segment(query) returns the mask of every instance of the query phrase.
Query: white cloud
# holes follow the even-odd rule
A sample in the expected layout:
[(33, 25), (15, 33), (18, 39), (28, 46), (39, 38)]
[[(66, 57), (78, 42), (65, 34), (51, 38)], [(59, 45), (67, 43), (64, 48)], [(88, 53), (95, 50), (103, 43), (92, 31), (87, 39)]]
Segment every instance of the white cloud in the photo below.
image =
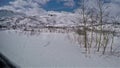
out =
[(120, 6), (119, 4), (112, 3), (108, 4), (111, 6), (108, 8), (108, 12), (109, 11), (111, 15), (119, 15), (120, 17), (120, 8), (119, 10)]
[(7, 9), (19, 12), (27, 13), (25, 14), (29, 15), (38, 15), (45, 12), (45, 10), (41, 8), (41, 5), (43, 5), (50, 1), (51, 0), (16, 0), (8, 3), (10, 4), (2, 7), (0, 7), (0, 9)]
[(111, 2), (116, 3), (120, 3), (120, 0), (111, 0)]
[[(31, 0), (33, 2), (36, 2), (43, 5), (50, 1), (51, 0)], [(29, 1), (31, 1), (29, 0), (27, 0)]]
[[(41, 6), (46, 4), (48, 2), (52, 0), (16, 0), (8, 3), (10, 4), (8, 5), (6, 5), (2, 7), (0, 7), (0, 9), (7, 9), (11, 10), (25, 13), (29, 15), (38, 15), (43, 13), (46, 12), (42, 7), (41, 9)], [(108, 11), (109, 11), (111, 15), (120, 15), (120, 8), (119, 10), (120, 4), (120, 0), (111, 0), (111, 3), (107, 4), (111, 6), (109, 7)], [(59, 2), (64, 2), (64, 6), (72, 7), (75, 6), (75, 0), (55, 0)], [(87, 5), (90, 7), (96, 7), (95, 1), (97, 0), (87, 0)], [(76, 12), (80, 12), (80, 10), (76, 10)]]
[[(106, 3), (104, 6), (104, 9), (108, 12), (109, 12), (111, 16), (114, 16), (119, 15), (120, 17), (120, 8), (119, 10), (120, 6), (120, 0), (111, 0), (111, 2), (110, 3)], [(97, 0), (87, 0), (87, 5), (86, 3), (87, 7), (92, 8), (96, 8), (96, 12), (98, 9), (97, 10), (98, 6), (96, 3)], [(81, 12), (80, 11), (80, 8), (74, 11), (77, 13)], [(109, 8), (105, 9), (105, 7), (108, 7), (106, 6), (111, 6)]]
[(68, 1), (64, 3), (64, 6), (73, 7), (75, 4), (74, 0), (65, 0)]
[(73, 7), (75, 6), (75, 1), (73, 0), (56, 0), (59, 2), (64, 2), (64, 6)]

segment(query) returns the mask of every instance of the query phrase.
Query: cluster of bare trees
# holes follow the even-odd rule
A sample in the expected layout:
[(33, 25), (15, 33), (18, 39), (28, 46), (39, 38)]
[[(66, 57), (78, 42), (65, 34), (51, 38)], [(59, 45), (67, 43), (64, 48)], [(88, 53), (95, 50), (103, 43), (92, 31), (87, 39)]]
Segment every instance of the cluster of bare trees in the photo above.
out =
[[(80, 0), (81, 11), (82, 17), (82, 22), (84, 25), (83, 29), (84, 37), (84, 46), (87, 52), (89, 47), (90, 49), (93, 44), (92, 41), (93, 43), (93, 38), (97, 37), (96, 38), (96, 42), (95, 46), (98, 47), (95, 49), (99, 52), (102, 46), (103, 51), (103, 55), (104, 54), (107, 47), (108, 41), (109, 36), (107, 35), (110, 33), (112, 34), (113, 32), (107, 32), (107, 31), (105, 32), (103, 28), (104, 23), (105, 24), (112, 23), (110, 24), (115, 24), (116, 22), (116, 16), (113, 16), (112, 21), (110, 21), (111, 19), (110, 15), (109, 17), (109, 12), (106, 10), (109, 8), (108, 4), (107, 6), (105, 2), (104, 4), (104, 0), (93, 0), (95, 1), (91, 0), (92, 1), (93, 1), (96, 6), (87, 5), (89, 4), (87, 3), (91, 1), (87, 0)], [(112, 50), (112, 46), (113, 46), (111, 43), (111, 52)], [(88, 25), (86, 24), (90, 24), (90, 28)], [(92, 38), (88, 39), (88, 36)], [(89, 33), (90, 35), (90, 36), (88, 35)], [(97, 33), (94, 32), (96, 31)], [(111, 30), (113, 30), (112, 28)], [(88, 43), (89, 41), (89, 45)], [(112, 42), (113, 44), (113, 41)], [(106, 44), (103, 44), (104, 43)]]
[(105, 2), (104, 4), (104, 0), (91, 0), (92, 3), (93, 1), (93, 4), (96, 4), (93, 6), (88, 3), (89, 2), (90, 2), (89, 0), (79, 0), (81, 1), (80, 4), (81, 8), (80, 6), (81, 10), (82, 18), (83, 21), (82, 22), (84, 25), (85, 27), (87, 23), (88, 24), (94, 25), (93, 24), (93, 23), (97, 23), (97, 24), (102, 26), (102, 24), (107, 23), (109, 16), (109, 12), (107, 10), (110, 6), (107, 5), (107, 7)]

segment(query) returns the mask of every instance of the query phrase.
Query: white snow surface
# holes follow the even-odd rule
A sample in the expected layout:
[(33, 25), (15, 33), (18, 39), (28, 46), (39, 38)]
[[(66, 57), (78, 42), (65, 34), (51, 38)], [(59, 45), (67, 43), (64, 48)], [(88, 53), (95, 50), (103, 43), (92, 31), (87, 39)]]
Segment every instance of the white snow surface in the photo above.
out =
[[(87, 55), (83, 53), (84, 49), (81, 49), (78, 44), (71, 42), (69, 38), (68, 39), (68, 35), (71, 35), (71, 33), (66, 34), (58, 33), (41, 33), (38, 35), (33, 35), (33, 36), (21, 34), (19, 32), (17, 33), (14, 31), (1, 31), (0, 34), (0, 52), (4, 54), (7, 57), (14, 63), (21, 67), (22, 68), (56, 68), (56, 67), (59, 68), (94, 68), (119, 68), (120, 66), (120, 58), (111, 56), (107, 56), (109, 57), (99, 55), (92, 53), (94, 54), (89, 54)], [(116, 38), (116, 42), (119, 44), (117, 41), (120, 38)]]

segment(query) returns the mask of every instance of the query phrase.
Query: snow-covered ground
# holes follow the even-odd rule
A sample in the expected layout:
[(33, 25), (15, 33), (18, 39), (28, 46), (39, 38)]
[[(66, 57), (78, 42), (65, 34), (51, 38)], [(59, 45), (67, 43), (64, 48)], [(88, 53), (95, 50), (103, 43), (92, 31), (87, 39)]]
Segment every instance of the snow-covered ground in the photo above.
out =
[[(120, 47), (119, 43), (120, 39), (120, 25), (106, 24), (105, 24), (101, 27), (103, 27), (102, 31), (100, 30), (101, 26), (99, 25), (92, 27), (91, 27), (90, 23), (85, 24), (88, 28), (89, 29), (82, 28), (77, 26), (82, 26), (84, 25), (82, 22), (80, 14), (75, 13), (55, 12), (52, 11), (40, 16), (28, 16), (20, 13), (16, 13), (11, 11), (5, 10), (1, 11), (0, 10), (1, 15), (0, 20), (0, 53), (4, 54), (9, 59), (14, 63), (21, 67), (22, 68), (28, 68), (33, 67), (31, 68), (40, 67), (52, 67), (50, 68), (56, 67), (62, 67), (60, 68), (67, 67), (72, 67), (72, 68), (76, 67), (81, 68), (85, 67), (88, 68), (88, 67), (93, 68), (99, 67), (106, 68), (106, 67), (110, 68), (118, 68), (120, 67), (119, 62), (120, 64)], [(92, 28), (94, 29), (92, 33)]]
[[(63, 33), (51, 32), (53, 33), (46, 32), (42, 32), (38, 34), (34, 35), (27, 34), (27, 32), (25, 33), (21, 33), (21, 32), (17, 30), (13, 31), (11, 30), (9, 30), (5, 31), (0, 31), (0, 52), (4, 54), (9, 59), (14, 63), (21, 67), (22, 68), (44, 68), (42, 67), (49, 68), (89, 68), (87, 67), (92, 68), (119, 68), (120, 66), (120, 57), (115, 55), (104, 54), (97, 52), (98, 53), (94, 53), (92, 50), (91, 52), (93, 53), (84, 53), (86, 52), (84, 47), (80, 46), (79, 42), (77, 40), (81, 41), (79, 39), (83, 40), (81, 34), (81, 37), (77, 37), (79, 36), (74, 33), (74, 32)], [(120, 50), (119, 45), (119, 43), (120, 37), (114, 37), (115, 44), (114, 45), (113, 49), (116, 48), (116, 49), (115, 53), (118, 50)], [(116, 47), (117, 46), (119, 47)]]

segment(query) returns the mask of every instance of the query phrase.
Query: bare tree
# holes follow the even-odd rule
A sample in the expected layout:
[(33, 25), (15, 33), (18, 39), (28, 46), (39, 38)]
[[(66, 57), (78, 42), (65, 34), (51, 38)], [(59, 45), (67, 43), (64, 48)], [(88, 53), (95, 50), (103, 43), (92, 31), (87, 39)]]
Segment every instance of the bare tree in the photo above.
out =
[(103, 0), (97, 0), (96, 5), (97, 3), (98, 8), (97, 6), (98, 12), (99, 21), (98, 21), (100, 25), (100, 35), (99, 40), (98, 47), (97, 51), (99, 51), (101, 45), (102, 33), (103, 27), (102, 26), (104, 22), (103, 21), (105, 14), (105, 10), (107, 9), (103, 9), (106, 7), (104, 6), (105, 4)]

